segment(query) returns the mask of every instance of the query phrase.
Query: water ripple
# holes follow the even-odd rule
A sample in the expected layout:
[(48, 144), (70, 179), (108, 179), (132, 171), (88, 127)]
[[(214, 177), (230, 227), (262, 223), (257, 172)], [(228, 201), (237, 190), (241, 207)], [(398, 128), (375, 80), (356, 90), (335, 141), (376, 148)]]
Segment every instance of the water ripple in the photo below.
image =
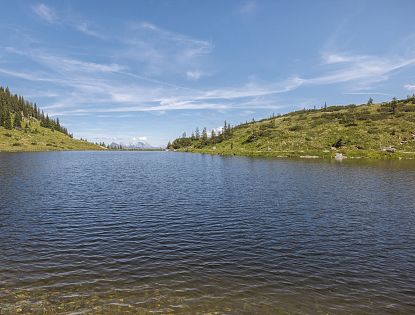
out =
[(411, 162), (351, 162), (341, 163), (256, 159), (189, 154), (122, 152), (55, 152), (26, 154), (0, 154), (0, 314), (30, 313), (97, 314), (131, 313), (230, 314), (414, 314), (415, 309), (415, 165)]

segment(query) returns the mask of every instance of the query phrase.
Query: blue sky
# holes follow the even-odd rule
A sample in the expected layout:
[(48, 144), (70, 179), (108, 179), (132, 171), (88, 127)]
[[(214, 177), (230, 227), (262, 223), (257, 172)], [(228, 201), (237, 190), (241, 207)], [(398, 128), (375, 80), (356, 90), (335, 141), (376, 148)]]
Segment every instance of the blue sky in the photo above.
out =
[(0, 16), (1, 43), (0, 50), (0, 84), (38, 104), (47, 112), (60, 118), (62, 122), (75, 136), (97, 141), (130, 143), (144, 138), (154, 145), (162, 145), (186, 131), (189, 135), (196, 127), (219, 128), (225, 119), (233, 124), (299, 109), (330, 104), (365, 103), (370, 96), (376, 101), (390, 100), (393, 96), (404, 97), (415, 92), (415, 27), (413, 21), (415, 1), (334, 1), (220, 1), (93, 1), (3, 1)]

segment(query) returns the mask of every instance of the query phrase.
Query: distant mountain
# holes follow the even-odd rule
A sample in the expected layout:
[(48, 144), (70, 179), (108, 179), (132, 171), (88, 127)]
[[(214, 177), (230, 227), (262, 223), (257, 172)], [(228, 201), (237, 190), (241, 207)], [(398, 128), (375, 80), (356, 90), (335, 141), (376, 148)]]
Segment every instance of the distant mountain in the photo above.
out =
[(109, 146), (110, 149), (117, 149), (136, 150), (142, 150), (155, 149), (159, 149), (159, 147), (155, 147), (145, 141), (139, 141), (135, 142), (127, 144), (121, 142), (119, 143), (112, 142)]

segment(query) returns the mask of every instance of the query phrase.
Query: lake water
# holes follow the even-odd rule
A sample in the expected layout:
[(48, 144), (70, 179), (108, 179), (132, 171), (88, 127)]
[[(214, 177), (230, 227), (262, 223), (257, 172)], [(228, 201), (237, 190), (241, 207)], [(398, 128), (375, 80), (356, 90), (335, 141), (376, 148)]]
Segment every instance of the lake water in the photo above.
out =
[(31, 313), (108, 313), (252, 314), (415, 314), (415, 161), (399, 162), (344, 162), (258, 159), (164, 152), (49, 152), (41, 153), (0, 154), (0, 314)]

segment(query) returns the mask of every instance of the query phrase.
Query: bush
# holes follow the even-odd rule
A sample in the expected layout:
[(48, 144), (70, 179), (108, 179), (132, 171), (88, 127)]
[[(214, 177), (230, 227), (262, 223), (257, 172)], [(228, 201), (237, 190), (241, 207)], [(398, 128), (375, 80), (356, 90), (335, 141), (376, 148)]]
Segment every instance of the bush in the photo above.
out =
[(402, 111), (407, 112), (415, 112), (415, 105), (411, 104), (407, 104), (402, 107)]
[(266, 123), (260, 124), (259, 129), (261, 130), (265, 130), (271, 128), (275, 127), (274, 126), (274, 122), (270, 121), (272, 122), (268, 122)]
[(256, 134), (252, 133), (254, 134), (249, 135), (245, 141), (244, 140), (243, 144), (247, 143), (251, 143), (255, 141), (257, 138)]
[(289, 126), (289, 130), (294, 132), (297, 131), (301, 130), (302, 128), (303, 127), (299, 125), (295, 125), (290, 127)]
[(339, 148), (345, 145), (342, 139), (343, 138), (338, 139), (332, 146), (332, 147)]
[(358, 126), (358, 124), (354, 122), (352, 122), (347, 124), (346, 123), (345, 127), (353, 127)]

